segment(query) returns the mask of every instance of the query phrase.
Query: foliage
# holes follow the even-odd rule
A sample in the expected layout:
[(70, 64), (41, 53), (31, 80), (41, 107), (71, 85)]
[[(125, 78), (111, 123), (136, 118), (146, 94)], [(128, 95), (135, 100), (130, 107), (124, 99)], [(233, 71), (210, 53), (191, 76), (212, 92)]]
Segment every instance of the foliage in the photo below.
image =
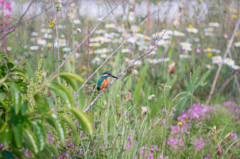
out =
[[(55, 109), (50, 109), (47, 97), (40, 93), (35, 93), (34, 98), (36, 105), (36, 110), (30, 110), (29, 100), (23, 100), (22, 96), (28, 92), (26, 71), (22, 68), (14, 64), (12, 60), (1, 54), (1, 60), (5, 61), (1, 65), (1, 83), (0, 87), (1, 91), (0, 110), (0, 130), (1, 142), (4, 147), (4, 152), (2, 149), (0, 156), (2, 157), (9, 158), (14, 155), (20, 158), (27, 158), (24, 153), (25, 151), (32, 152), (30, 157), (44, 158), (53, 158), (53, 154), (57, 159), (59, 155), (58, 149), (52, 143), (48, 141), (47, 136), (52, 127), (58, 135), (57, 137), (62, 145), (67, 137), (66, 134), (66, 126), (68, 125), (75, 138), (74, 142), (79, 145), (80, 143), (79, 127), (77, 127), (71, 118), (76, 118), (79, 122), (81, 126), (81, 130), (92, 137), (93, 133), (93, 126), (89, 117), (79, 109), (76, 109), (73, 97), (68, 88), (61, 84), (54, 82), (49, 82), (44, 89), (51, 89), (57, 93), (60, 98), (56, 98), (67, 104), (66, 106), (58, 109), (59, 110), (65, 110), (68, 112), (68, 116), (62, 116)], [(71, 86), (76, 87), (76, 80), (83, 82), (82, 78), (74, 74), (68, 73), (62, 73), (55, 76), (55, 77), (59, 76), (66, 80)]]

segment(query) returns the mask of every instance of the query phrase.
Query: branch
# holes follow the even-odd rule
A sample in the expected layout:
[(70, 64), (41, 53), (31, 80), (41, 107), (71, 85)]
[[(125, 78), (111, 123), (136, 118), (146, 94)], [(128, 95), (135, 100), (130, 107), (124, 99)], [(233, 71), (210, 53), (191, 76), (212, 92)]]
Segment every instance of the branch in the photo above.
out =
[(239, 18), (236, 25), (235, 24), (235, 28), (232, 35), (229, 43), (227, 47), (227, 49), (222, 60), (222, 62), (218, 68), (217, 72), (215, 76), (211, 90), (208, 98), (206, 104), (208, 104), (213, 94), (216, 84), (217, 80), (223, 64), (224, 60), (228, 54), (232, 45), (233, 40), (235, 36), (235, 34), (237, 30), (240, 23), (240, 18)]
[[(123, 75), (123, 73), (127, 71), (129, 68), (130, 67), (137, 61), (151, 53), (157, 46), (157, 42), (150, 51), (146, 52), (146, 53), (141, 55), (137, 58), (128, 66), (120, 73), (116, 76), (119, 78)], [(104, 92), (102, 91), (87, 107), (84, 111), (85, 112), (87, 112), (97, 100)], [(167, 30), (175, 17), (173, 17), (168, 24), (163, 34), (162, 35), (158, 40), (158, 41), (162, 39)], [(109, 87), (118, 79), (114, 79), (108, 86)], [(148, 15), (150, 16), (153, 14)], [(181, 1), (180, 5), (182, 3)]]
[[(68, 56), (60, 65), (51, 75), (42, 86), (42, 87), (39, 88), (36, 93), (37, 93), (42, 90), (45, 86), (58, 71), (68, 60), (77, 50), (86, 40), (90, 37), (101, 23), (116, 9), (123, 1), (124, 0), (121, 0), (106, 16), (99, 22), (87, 37), (72, 51), (72, 53), (68, 55)], [(29, 102), (31, 102), (33, 99), (33, 97), (32, 97)]]
[(32, 4), (35, 0), (32, 0), (28, 7), (24, 13), (20, 18), (19, 20), (13, 29), (2, 36), (0, 39), (1, 40), (14, 31), (15, 31), (15, 29), (19, 26), (22, 19), (25, 15), (29, 9)]

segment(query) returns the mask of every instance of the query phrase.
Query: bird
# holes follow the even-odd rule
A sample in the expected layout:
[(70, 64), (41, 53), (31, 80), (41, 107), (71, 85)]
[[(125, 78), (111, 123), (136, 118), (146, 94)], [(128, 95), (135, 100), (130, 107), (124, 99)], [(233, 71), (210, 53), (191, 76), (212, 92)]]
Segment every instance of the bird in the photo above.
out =
[[(112, 73), (108, 71), (105, 71), (98, 81), (97, 86), (98, 94), (100, 90), (104, 91), (104, 93), (107, 88), (108, 84), (109, 86), (110, 81), (110, 77), (112, 77), (118, 79), (118, 77), (112, 75)], [(106, 89), (104, 90), (105, 87)]]

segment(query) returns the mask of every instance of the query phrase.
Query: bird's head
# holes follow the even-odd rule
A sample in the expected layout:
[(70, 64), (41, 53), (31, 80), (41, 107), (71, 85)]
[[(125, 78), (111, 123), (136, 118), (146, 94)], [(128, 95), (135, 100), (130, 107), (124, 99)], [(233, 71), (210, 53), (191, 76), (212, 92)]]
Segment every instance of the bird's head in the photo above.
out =
[(108, 71), (105, 71), (103, 74), (103, 76), (107, 77), (105, 76), (109, 77), (112, 77), (118, 79), (118, 77), (112, 75), (112, 73)]

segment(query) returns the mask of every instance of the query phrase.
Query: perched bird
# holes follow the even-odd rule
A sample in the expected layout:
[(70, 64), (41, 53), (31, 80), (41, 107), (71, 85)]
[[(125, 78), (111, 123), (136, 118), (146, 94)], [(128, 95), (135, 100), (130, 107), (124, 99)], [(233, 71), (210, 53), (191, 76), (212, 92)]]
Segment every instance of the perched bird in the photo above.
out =
[(108, 71), (105, 71), (98, 81), (97, 86), (98, 93), (101, 89), (102, 90), (105, 92), (104, 88), (108, 89), (107, 88), (108, 84), (109, 86), (110, 81), (110, 77), (112, 77), (118, 79), (118, 77), (112, 75), (112, 73)]

